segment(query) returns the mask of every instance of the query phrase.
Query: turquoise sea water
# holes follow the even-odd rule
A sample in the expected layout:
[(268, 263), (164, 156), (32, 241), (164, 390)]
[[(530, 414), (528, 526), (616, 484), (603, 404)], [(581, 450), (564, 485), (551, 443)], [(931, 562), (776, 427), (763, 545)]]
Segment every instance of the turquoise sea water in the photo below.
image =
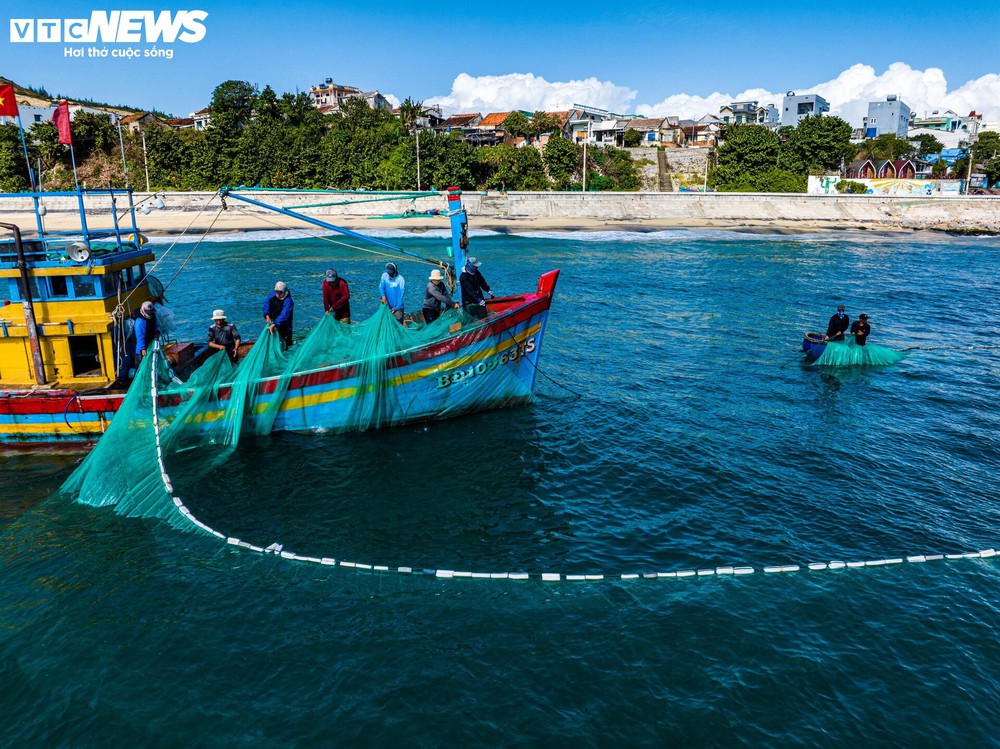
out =
[[(1000, 240), (852, 235), (780, 237), (729, 233), (675, 233), (473, 237), (473, 250), (498, 293), (532, 289), (545, 269), (563, 269), (542, 354), (538, 399), (530, 406), (361, 436), (281, 435), (244, 446), (220, 469), (195, 452), (167, 458), (178, 494), (209, 525), (252, 542), (279, 541), (300, 554), (416, 568), (611, 574), (752, 565), (755, 575), (578, 582), (442, 579), (309, 566), (231, 549), (210, 538), (50, 497), (80, 456), (72, 452), (0, 453), (0, 735), (4, 746), (677, 746), (924, 746), (995, 745), (1000, 695), (993, 672), (1000, 659), (1000, 557), (765, 575), (763, 566), (973, 551), (999, 546), (997, 358)], [(246, 335), (257, 333), (262, 297), (279, 277), (292, 287), (299, 331), (317, 316), (322, 270), (332, 265), (351, 283), (353, 315), (364, 319), (374, 310), (381, 258), (316, 241), (233, 239), (202, 246), (167, 292), (182, 337), (202, 337), (213, 308), (223, 307)], [(804, 366), (798, 351), (803, 331), (821, 330), (839, 302), (872, 316), (873, 344), (925, 347), (889, 369), (825, 372)], [(403, 259), (410, 307), (417, 307), (426, 270)], [(444, 237), (399, 240), (422, 254), (439, 254)], [(168, 281), (190, 247), (168, 253), (158, 274)]]

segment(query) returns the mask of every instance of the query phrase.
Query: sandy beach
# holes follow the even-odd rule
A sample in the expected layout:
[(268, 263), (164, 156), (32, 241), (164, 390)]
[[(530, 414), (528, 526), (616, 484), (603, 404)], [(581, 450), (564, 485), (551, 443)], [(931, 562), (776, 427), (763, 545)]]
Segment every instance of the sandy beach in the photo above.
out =
[[(1000, 199), (982, 197), (931, 199), (866, 196), (826, 196), (770, 194), (580, 193), (466, 193), (463, 197), (471, 229), (511, 233), (577, 231), (611, 231), (644, 232), (679, 229), (705, 229), (781, 233), (859, 231), (910, 232), (923, 230), (991, 234), (1000, 233)], [(223, 211), (218, 196), (211, 193), (164, 193), (165, 208), (136, 216), (140, 229), (150, 236), (316, 228), (305, 222), (229, 198)], [(446, 215), (418, 215), (407, 218), (395, 217), (414, 205), (410, 200), (304, 208), (307, 215), (356, 231), (397, 230), (418, 233), (449, 228)], [(70, 231), (79, 228), (74, 198), (46, 197), (45, 228), (50, 231)], [(29, 200), (14, 199), (0, 207), (0, 221), (17, 224), (28, 237), (34, 232), (35, 221)], [(316, 202), (317, 194), (275, 192), (253, 196), (290, 209)], [(110, 212), (96, 195), (87, 199), (89, 227), (107, 228)], [(444, 198), (435, 196), (418, 203), (417, 210), (444, 209)], [(136, 194), (136, 202), (151, 200), (148, 194)], [(119, 202), (120, 222), (128, 217)]]

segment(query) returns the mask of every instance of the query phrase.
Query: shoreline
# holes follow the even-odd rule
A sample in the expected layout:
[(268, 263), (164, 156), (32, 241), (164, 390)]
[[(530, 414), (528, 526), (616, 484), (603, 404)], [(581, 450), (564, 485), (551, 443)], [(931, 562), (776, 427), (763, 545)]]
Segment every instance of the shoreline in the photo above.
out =
[[(817, 196), (801, 194), (689, 193), (468, 193), (463, 195), (471, 229), (510, 234), (545, 232), (612, 232), (647, 233), (676, 230), (708, 230), (780, 235), (848, 233), (904, 235), (922, 233), (1000, 236), (1000, 197), (906, 198), (875, 196)], [(306, 222), (229, 198), (224, 212), (215, 193), (160, 193), (167, 206), (145, 215), (137, 211), (136, 222), (143, 234), (159, 237), (272, 230), (320, 229)], [(416, 204), (411, 198), (377, 203), (367, 202), (304, 209), (310, 216), (357, 232), (402, 231), (418, 236), (433, 230), (449, 231), (447, 215), (396, 217)], [(80, 229), (75, 197), (53, 196), (44, 198), (46, 231), (72, 231)], [(26, 236), (34, 236), (36, 223), (29, 198), (14, 198), (0, 204), (0, 221), (19, 225)], [(110, 224), (107, 197), (96, 194), (86, 196), (88, 227), (108, 230)], [(276, 206), (294, 209), (316, 199), (314, 194), (267, 192), (263, 198)], [(418, 209), (440, 208), (443, 196), (434, 196), (417, 203)], [(149, 200), (150, 193), (134, 193), (137, 205)], [(122, 211), (119, 218), (123, 225), (129, 216)]]

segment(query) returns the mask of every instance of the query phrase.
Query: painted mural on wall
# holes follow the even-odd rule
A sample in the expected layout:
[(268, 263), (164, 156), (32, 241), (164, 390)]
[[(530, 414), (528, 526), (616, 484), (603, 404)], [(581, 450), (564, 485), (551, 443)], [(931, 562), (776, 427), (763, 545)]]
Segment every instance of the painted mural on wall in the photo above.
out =
[[(868, 195), (913, 197), (926, 196), (957, 195), (962, 194), (963, 180), (941, 180), (889, 179), (856, 179), (851, 181), (864, 184)], [(836, 189), (836, 185), (843, 179), (838, 176), (809, 176), (807, 190), (808, 194), (833, 195), (843, 194)]]

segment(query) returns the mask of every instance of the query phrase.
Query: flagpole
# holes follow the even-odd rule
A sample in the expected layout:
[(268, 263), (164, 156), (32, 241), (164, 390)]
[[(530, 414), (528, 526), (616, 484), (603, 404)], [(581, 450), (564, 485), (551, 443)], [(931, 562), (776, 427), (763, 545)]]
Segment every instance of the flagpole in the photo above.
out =
[[(34, 173), (31, 166), (22, 121), (18, 110), (17, 117), (17, 122), (23, 150), (26, 161), (31, 189), (33, 194), (37, 192), (37, 188)], [(39, 199), (37, 195), (33, 195), (34, 210), (39, 239), (44, 236), (41, 215), (39, 208)]]
[(79, 191), (80, 187), (79, 182), (77, 175), (77, 168), (75, 160), (75, 152), (72, 143), (69, 145), (71, 153), (71, 159), (74, 176), (74, 179), (77, 190)]

